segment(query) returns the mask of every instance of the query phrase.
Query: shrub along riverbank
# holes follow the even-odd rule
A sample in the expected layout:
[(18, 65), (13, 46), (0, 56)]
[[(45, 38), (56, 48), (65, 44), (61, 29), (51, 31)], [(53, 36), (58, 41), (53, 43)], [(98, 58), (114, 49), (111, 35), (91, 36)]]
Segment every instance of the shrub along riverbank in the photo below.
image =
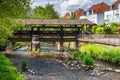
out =
[(85, 54), (90, 55), (98, 59), (102, 59), (108, 61), (116, 63), (120, 63), (120, 48), (118, 47), (108, 47), (100, 45), (91, 44), (88, 44), (81, 46), (81, 51), (87, 53)]
[(13, 63), (6, 57), (5, 57), (4, 53), (1, 53), (0, 51), (0, 80), (25, 80), (23, 76), (24, 75), (21, 75), (13, 65)]

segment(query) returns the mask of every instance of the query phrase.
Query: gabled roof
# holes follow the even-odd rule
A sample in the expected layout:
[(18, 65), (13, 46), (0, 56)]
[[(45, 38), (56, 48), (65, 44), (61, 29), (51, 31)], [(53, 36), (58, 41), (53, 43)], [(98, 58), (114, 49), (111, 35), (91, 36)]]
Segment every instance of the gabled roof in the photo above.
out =
[(68, 19), (70, 16), (69, 12), (68, 14), (67, 12), (63, 17), (63, 19)]
[(22, 22), (23, 22), (23, 23), (28, 25), (31, 24), (42, 24), (40, 25), (45, 24), (53, 24), (60, 25), (61, 24), (62, 25), (67, 24), (71, 25), (80, 24), (88, 24), (92, 25), (93, 23), (87, 19), (74, 19), (76, 20), (70, 19), (34, 19), (30, 18), (32, 19), (17, 19)]
[(83, 9), (79, 9), (75, 11), (74, 12), (77, 18), (80, 18), (78, 17), (82, 16), (83, 12), (85, 12)]
[(94, 10), (94, 13), (103, 13), (111, 8), (110, 7), (110, 6), (103, 2), (95, 4), (90, 7), (89, 11)]
[(113, 3), (112, 8), (113, 10), (117, 9), (117, 4), (120, 3), (120, 0), (117, 0)]

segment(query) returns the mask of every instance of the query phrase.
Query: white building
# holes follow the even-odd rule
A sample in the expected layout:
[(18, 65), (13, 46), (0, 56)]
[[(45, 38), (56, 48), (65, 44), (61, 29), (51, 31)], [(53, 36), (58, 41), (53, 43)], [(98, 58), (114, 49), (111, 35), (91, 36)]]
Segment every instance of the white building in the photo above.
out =
[(103, 14), (106, 14), (104, 15), (104, 19), (107, 23), (116, 22), (120, 22), (120, 0), (116, 0), (118, 1), (114, 2), (109, 11), (107, 11)]
[(107, 3), (102, 2), (100, 3), (98, 3), (91, 6), (88, 10), (89, 11), (85, 11), (87, 12), (83, 15), (85, 16), (81, 16), (80, 19), (82, 19), (86, 18), (92, 22), (96, 24), (101, 24), (104, 20), (104, 12), (109, 10), (110, 9), (109, 5), (105, 4)]

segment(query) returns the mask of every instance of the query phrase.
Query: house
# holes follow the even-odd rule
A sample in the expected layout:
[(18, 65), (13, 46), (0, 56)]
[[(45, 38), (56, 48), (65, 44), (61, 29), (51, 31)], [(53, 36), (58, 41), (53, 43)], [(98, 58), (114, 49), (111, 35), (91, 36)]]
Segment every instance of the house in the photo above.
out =
[[(77, 19), (81, 16), (82, 16), (82, 13), (85, 12), (83, 9), (79, 8), (79, 9), (74, 11), (73, 13), (74, 13)], [(63, 17), (63, 19), (70, 19), (71, 13), (66, 13)]]
[(82, 19), (86, 18), (92, 22), (96, 24), (101, 24), (104, 20), (104, 12), (109, 10), (110, 8), (110, 6), (103, 2), (102, 2), (95, 4), (90, 7), (84, 14), (83, 12), (84, 16), (81, 16), (80, 19)]
[(120, 0), (116, 0), (112, 5), (110, 8), (110, 10), (105, 12), (104, 15), (105, 13), (104, 18), (104, 19), (106, 22), (108, 24), (112, 22), (120, 22)]
[(70, 18), (70, 14), (68, 13), (66, 13), (63, 17), (63, 19), (69, 19)]
[(78, 18), (84, 14), (82, 13), (86, 12), (82, 9), (80, 7), (79, 9), (74, 11), (76, 17)]

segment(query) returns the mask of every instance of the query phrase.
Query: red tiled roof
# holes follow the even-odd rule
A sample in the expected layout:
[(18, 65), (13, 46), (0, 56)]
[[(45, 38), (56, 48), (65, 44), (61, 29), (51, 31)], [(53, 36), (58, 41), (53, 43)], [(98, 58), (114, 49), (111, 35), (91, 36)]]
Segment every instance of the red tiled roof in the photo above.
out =
[(69, 12), (68, 14), (67, 12), (63, 17), (63, 19), (68, 19), (70, 16)]
[(83, 12), (85, 12), (83, 9), (79, 9), (75, 11), (74, 12), (77, 18), (80, 18), (78, 17), (82, 16)]
[(103, 2), (97, 4), (94, 4), (92, 7), (91, 6), (89, 10), (91, 14), (91, 10), (94, 10), (94, 13), (103, 13), (111, 8), (110, 7), (110, 6)]
[(117, 0), (113, 3), (112, 8), (113, 10), (117, 9), (117, 4), (120, 3), (120, 0)]

